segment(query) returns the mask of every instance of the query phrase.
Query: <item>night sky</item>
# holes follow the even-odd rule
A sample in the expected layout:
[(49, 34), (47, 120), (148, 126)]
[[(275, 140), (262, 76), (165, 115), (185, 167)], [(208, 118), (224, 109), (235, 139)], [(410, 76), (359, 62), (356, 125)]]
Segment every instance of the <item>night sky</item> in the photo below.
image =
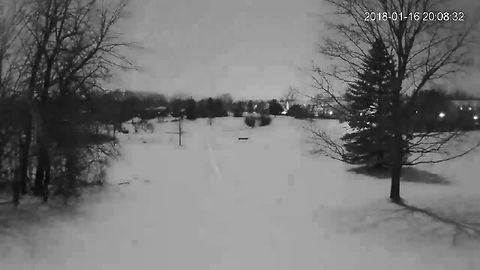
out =
[[(321, 22), (322, 15), (329, 12), (321, 0), (144, 0), (131, 2), (129, 8), (130, 16), (120, 26), (127, 39), (139, 42), (143, 49), (130, 50), (126, 53), (143, 71), (119, 72), (108, 87), (135, 90), (150, 90), (168, 95), (182, 94), (200, 97), (229, 93), (238, 98), (272, 98), (284, 95), (291, 85), (310, 93), (309, 89), (312, 82), (310, 78), (312, 61), (318, 62), (319, 55), (316, 51), (316, 46), (321, 40), (323, 26)], [(478, 72), (473, 72), (462, 77), (449, 87), (459, 87), (474, 93), (479, 85)], [(464, 0), (466, 8), (479, 4), (473, 0)]]

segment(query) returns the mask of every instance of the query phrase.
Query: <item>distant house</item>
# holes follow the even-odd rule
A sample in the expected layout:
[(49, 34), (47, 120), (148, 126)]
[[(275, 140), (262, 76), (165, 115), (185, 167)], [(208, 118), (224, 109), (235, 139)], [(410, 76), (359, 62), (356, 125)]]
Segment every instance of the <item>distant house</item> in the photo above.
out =
[(284, 109), (284, 113), (282, 114), (286, 114), (291, 107), (291, 106), (295, 105), (295, 101), (291, 99), (281, 99), (278, 101), (283, 108)]
[(326, 98), (324, 99), (314, 99), (312, 102), (314, 112), (317, 117), (324, 118), (328, 118), (341, 119), (345, 116), (342, 112), (349, 106), (348, 102), (342, 98), (338, 98), (335, 100), (332, 98)]

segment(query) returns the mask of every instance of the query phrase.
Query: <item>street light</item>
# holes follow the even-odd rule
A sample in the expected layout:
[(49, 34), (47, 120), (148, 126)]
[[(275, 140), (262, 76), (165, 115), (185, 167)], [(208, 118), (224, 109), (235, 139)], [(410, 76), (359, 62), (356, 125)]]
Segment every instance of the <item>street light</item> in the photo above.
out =
[(472, 117), (474, 118), (473, 119), (476, 121), (480, 118), (476, 115)]
[(442, 113), (439, 113), (439, 118), (443, 119), (444, 117), (445, 119), (446, 115), (444, 112), (440, 112)]

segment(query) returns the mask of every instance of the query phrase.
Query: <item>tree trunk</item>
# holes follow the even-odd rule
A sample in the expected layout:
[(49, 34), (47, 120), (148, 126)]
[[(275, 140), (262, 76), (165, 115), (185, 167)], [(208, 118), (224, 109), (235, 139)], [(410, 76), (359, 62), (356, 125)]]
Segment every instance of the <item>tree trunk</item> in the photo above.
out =
[(394, 83), (394, 88), (392, 100), (393, 110), (393, 129), (394, 137), (392, 143), (392, 159), (391, 182), (391, 187), (390, 198), (392, 202), (397, 203), (403, 202), (400, 196), (400, 183), (401, 173), (403, 161), (403, 140), (402, 136), (403, 128), (402, 113), (401, 94), (402, 85), (401, 80), (397, 79)]
[(48, 150), (41, 142), (39, 146), (40, 147), (39, 152), (37, 157), (38, 163), (36, 173), (34, 188), (34, 194), (37, 196), (44, 196), (46, 188), (45, 183), (50, 181), (46, 178), (49, 177), (50, 171), (50, 162), (48, 152)]
[(394, 140), (393, 151), (393, 164), (391, 173), (391, 185), (390, 198), (392, 202), (398, 203), (402, 202), (400, 194), (400, 183), (403, 157), (402, 152), (402, 139), (401, 134), (396, 134)]
[(43, 187), (43, 179), (45, 167), (44, 162), (45, 164), (45, 160), (42, 156), (41, 151), (42, 151), (41, 149), (39, 153), (37, 156), (37, 166), (35, 175), (34, 186), (34, 191), (33, 191), (35, 196), (40, 196), (42, 193)]
[(18, 181), (19, 186), (19, 190), (24, 196), (27, 192), (27, 179), (28, 173), (29, 157), (32, 135), (32, 118), (29, 112), (26, 115), (26, 121), (24, 129), (24, 136), (22, 139), (20, 152), (19, 159), (19, 170), (16, 176), (16, 181)]
[(62, 192), (64, 197), (64, 201), (66, 205), (67, 204), (69, 199), (75, 192), (75, 190), (77, 175), (76, 165), (77, 159), (73, 149), (67, 149), (65, 153), (65, 163), (66, 177), (65, 181), (62, 185), (63, 189)]
[(16, 207), (19, 205), (20, 199), (20, 174), (18, 170), (14, 171), (14, 172), (12, 184), (12, 200), (15, 207)]
[(47, 157), (45, 167), (45, 173), (44, 177), (43, 190), (42, 194), (43, 196), (43, 201), (46, 203), (48, 201), (49, 195), (49, 185), (50, 185), (51, 169), (50, 158), (47, 154)]
[(402, 201), (402, 199), (400, 195), (400, 185), (401, 171), (401, 167), (397, 167), (392, 169), (391, 187), (390, 196), (390, 200), (395, 203), (401, 203)]
[(179, 136), (179, 146), (182, 146), (182, 131), (183, 133), (182, 128), (182, 116), (179, 120), (179, 128), (178, 132)]

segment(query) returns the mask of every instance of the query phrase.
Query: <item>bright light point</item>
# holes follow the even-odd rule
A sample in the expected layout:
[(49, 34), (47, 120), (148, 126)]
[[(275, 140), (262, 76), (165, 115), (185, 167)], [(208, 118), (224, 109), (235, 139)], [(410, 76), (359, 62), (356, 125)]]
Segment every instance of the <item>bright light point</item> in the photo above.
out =
[(472, 107), (469, 107), (468, 110), (471, 111), (472, 111)]
[(333, 111), (330, 110), (328, 113), (331, 117), (333, 115)]
[(460, 108), (461, 112), (463, 110), (463, 106), (461, 106)]
[(441, 118), (445, 118), (446, 114), (442, 112), (439, 114), (440, 119)]
[(476, 114), (473, 118), (475, 121), (479, 119), (479, 118)]

